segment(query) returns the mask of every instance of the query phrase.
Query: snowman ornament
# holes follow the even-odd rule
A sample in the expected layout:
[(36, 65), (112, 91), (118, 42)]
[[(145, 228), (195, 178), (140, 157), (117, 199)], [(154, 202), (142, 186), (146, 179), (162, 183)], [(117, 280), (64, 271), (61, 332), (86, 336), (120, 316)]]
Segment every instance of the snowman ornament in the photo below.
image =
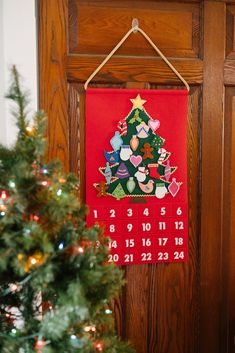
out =
[(146, 170), (144, 166), (140, 166), (139, 168), (138, 166), (138, 171), (133, 175), (137, 178), (138, 182), (142, 182), (145, 181), (147, 174), (149, 173), (148, 170)]

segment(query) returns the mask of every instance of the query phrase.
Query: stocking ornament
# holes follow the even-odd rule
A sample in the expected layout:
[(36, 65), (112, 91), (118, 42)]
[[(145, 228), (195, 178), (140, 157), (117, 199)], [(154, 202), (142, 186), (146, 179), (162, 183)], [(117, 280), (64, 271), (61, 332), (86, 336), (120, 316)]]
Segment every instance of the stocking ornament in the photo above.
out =
[(157, 170), (158, 166), (158, 163), (150, 163), (152, 164), (148, 164), (149, 174), (150, 178), (159, 179), (160, 179), (160, 176)]

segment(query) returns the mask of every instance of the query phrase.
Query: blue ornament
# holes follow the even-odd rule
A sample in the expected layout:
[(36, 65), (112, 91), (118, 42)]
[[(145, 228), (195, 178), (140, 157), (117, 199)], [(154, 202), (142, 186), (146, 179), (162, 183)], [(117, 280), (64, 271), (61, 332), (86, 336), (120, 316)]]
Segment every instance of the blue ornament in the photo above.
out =
[(114, 150), (114, 151), (118, 151), (123, 143), (123, 141), (121, 137), (119, 132), (117, 131), (116, 131), (114, 136), (111, 138), (110, 143)]
[(108, 153), (105, 149), (104, 151), (104, 155), (106, 159), (109, 163), (114, 164), (118, 162), (119, 160), (119, 153), (115, 151), (110, 153)]
[(112, 176), (112, 172), (108, 162), (107, 161), (106, 166), (104, 173), (105, 179), (106, 177), (106, 181), (109, 185), (110, 184)]

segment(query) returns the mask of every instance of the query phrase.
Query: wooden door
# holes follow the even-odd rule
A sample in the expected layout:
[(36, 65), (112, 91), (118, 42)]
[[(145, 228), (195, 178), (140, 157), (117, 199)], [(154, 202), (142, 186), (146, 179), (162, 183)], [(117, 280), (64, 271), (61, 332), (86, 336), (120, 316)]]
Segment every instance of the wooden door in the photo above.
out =
[[(79, 174), (82, 184), (84, 180), (84, 113), (85, 99), (84, 82), (130, 27), (133, 18), (138, 18), (140, 25), (150, 36), (190, 85), (188, 120), (189, 242), (189, 263), (182, 263), (130, 266), (124, 269), (127, 283), (120, 297), (114, 304), (117, 329), (121, 336), (131, 340), (138, 353), (231, 353), (235, 351), (235, 263), (233, 253), (235, 249), (235, 188), (232, 180), (235, 170), (235, 46), (234, 29), (235, 1), (212, 0), (208, 1), (193, 0), (189, 1), (128, 0), (38, 0), (39, 42), (40, 107), (47, 111), (49, 118), (48, 134), (49, 148), (49, 157), (58, 157), (63, 161), (65, 168)], [(179, 80), (156, 54), (140, 34), (133, 34), (93, 80), (91, 87), (122, 87), (167, 88), (176, 89), (181, 86)]]

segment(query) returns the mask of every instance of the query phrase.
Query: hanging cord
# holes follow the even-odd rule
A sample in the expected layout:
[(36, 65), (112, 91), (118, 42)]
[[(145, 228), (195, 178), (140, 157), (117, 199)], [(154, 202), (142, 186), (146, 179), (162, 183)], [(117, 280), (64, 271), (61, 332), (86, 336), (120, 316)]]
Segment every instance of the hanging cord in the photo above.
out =
[[(153, 42), (150, 38), (138, 25), (131, 26), (133, 27), (124, 35), (124, 36), (119, 42), (105, 58), (103, 61), (88, 78), (84, 85), (85, 91), (87, 88), (89, 83), (113, 55), (122, 45), (130, 35), (133, 31), (133, 33), (140, 32), (146, 39), (159, 55), (164, 61), (184, 84), (189, 92), (190, 88), (187, 82), (180, 74), (176, 69), (168, 60), (155, 44)], [(135, 20), (138, 24), (138, 20), (134, 19), (133, 24)]]

